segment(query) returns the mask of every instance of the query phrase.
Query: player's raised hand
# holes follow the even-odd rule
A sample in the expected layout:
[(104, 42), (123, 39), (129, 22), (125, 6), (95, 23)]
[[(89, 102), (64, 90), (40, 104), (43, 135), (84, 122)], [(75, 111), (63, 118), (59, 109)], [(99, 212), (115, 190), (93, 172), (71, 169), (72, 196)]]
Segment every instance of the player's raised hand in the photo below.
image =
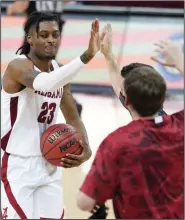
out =
[(91, 29), (91, 36), (89, 42), (89, 46), (88, 50), (90, 54), (91, 53), (94, 56), (100, 49), (100, 43), (99, 28), (99, 21), (97, 18), (96, 20), (92, 22)]
[(99, 20), (97, 19), (93, 21), (91, 27), (91, 32), (88, 48), (80, 57), (82, 62), (85, 64), (87, 64), (91, 59), (92, 61), (92, 59), (100, 49), (100, 44), (99, 27)]
[(106, 24), (108, 25), (105, 25), (103, 30), (101, 34), (100, 41), (100, 50), (102, 54), (106, 57), (110, 56), (112, 53), (112, 28), (110, 24)]
[(180, 48), (177, 44), (170, 40), (162, 40), (154, 44), (157, 46), (157, 49), (154, 51), (160, 53), (163, 55), (163, 58), (159, 58), (156, 54), (151, 57), (151, 59), (165, 66), (173, 67), (177, 67), (178, 64), (181, 59), (182, 59), (183, 55), (183, 54)]
[(99, 20), (97, 19), (93, 21), (91, 27), (91, 33), (90, 37), (88, 50), (89, 54), (91, 54), (93, 57), (100, 49), (100, 43), (99, 28)]

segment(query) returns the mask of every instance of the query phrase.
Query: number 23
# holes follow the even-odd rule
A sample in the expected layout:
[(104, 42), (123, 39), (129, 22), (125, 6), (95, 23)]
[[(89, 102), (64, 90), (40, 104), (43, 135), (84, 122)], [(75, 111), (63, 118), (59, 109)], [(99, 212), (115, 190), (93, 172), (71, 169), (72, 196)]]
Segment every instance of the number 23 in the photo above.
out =
[[(48, 104), (48, 102), (44, 102), (41, 107), (41, 109), (43, 109), (39, 115), (37, 119), (39, 121), (37, 122), (43, 123), (47, 122), (45, 123), (50, 124), (52, 121), (54, 117), (54, 113), (56, 108), (56, 103), (52, 103)], [(49, 115), (48, 113), (49, 111)]]

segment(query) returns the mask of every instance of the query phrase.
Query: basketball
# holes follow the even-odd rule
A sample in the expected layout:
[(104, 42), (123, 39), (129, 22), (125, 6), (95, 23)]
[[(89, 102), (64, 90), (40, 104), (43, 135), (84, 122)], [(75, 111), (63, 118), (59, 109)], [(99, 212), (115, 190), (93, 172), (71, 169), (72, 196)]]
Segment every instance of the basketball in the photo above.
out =
[(63, 166), (59, 163), (61, 162), (61, 158), (65, 157), (67, 153), (78, 155), (80, 155), (83, 149), (79, 142), (80, 139), (81, 141), (81, 137), (80, 135), (74, 127), (68, 124), (55, 124), (50, 127), (42, 134), (40, 147), (43, 156), (47, 161), (53, 165), (58, 166)]

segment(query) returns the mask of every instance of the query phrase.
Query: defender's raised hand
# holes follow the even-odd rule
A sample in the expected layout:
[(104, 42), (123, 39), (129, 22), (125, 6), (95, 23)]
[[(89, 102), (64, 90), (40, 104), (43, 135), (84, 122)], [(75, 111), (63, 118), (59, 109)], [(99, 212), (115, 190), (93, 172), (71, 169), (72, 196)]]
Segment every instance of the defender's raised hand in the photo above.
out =
[(113, 44), (112, 35), (112, 28), (110, 24), (106, 24), (101, 34), (100, 41), (100, 48), (101, 52), (104, 56), (106, 61), (109, 74), (111, 83), (117, 97), (121, 96), (120, 95), (120, 84), (122, 81), (119, 66), (113, 53), (112, 48)]
[(102, 54), (106, 57), (110, 56), (111, 54), (112, 56), (112, 28), (110, 24), (106, 24), (108, 25), (105, 25), (100, 38), (100, 50)]

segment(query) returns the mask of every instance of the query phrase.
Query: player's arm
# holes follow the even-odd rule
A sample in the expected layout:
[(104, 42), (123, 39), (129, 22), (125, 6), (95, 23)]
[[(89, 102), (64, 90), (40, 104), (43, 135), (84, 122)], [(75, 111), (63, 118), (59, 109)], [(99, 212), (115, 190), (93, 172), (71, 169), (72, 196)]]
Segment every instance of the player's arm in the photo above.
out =
[(161, 53), (163, 56), (163, 58), (160, 58), (156, 55), (154, 55), (150, 58), (153, 60), (165, 66), (173, 67), (177, 69), (180, 73), (184, 74), (184, 55), (181, 49), (177, 44), (170, 40), (162, 40), (154, 44), (158, 47), (157, 48), (155, 51)]
[(97, 152), (93, 163), (92, 164), (91, 168), (84, 181), (77, 196), (77, 204), (80, 209), (84, 211), (89, 211), (93, 210), (94, 206), (97, 205), (102, 206), (105, 202), (105, 201), (112, 198), (116, 189), (118, 185), (118, 178), (119, 172), (117, 163), (115, 157), (114, 151), (114, 147), (112, 142), (109, 142), (109, 138), (108, 136), (101, 144)]
[(29, 5), (29, 1), (27, 0), (23, 1), (15, 1), (12, 3), (8, 5), (7, 10), (7, 15), (11, 15), (15, 14), (24, 13), (28, 7)]
[(39, 72), (34, 69), (32, 62), (27, 59), (23, 59), (19, 58), (14, 60), (10, 62), (5, 73), (5, 76), (3, 81), (3, 85), (7, 84), (7, 79), (13, 83), (15, 87), (22, 85), (26, 87), (36, 90), (46, 92), (55, 90), (67, 84), (79, 73), (80, 69), (92, 59), (99, 50), (99, 21), (95, 20), (92, 24), (91, 35), (88, 48), (82, 55), (76, 58), (69, 63), (57, 69), (56, 69), (49, 73), (45, 72)]
[[(11, 92), (10, 90), (14, 89), (13, 93), (19, 92), (21, 87), (24, 86), (35, 90), (47, 92), (48, 91), (52, 91), (70, 82), (84, 65), (83, 61), (80, 57), (75, 59), (69, 63), (49, 73), (36, 71), (32, 62), (26, 58), (22, 59), (18, 58), (10, 62), (5, 72), (3, 79), (3, 86), (6, 92)], [(10, 83), (13, 87), (13, 88), (8, 87)], [(87, 62), (87, 58), (85, 61)]]
[[(158, 57), (154, 52), (154, 54), (151, 58), (152, 60), (157, 62), (161, 64), (162, 65), (176, 68), (180, 73), (184, 74), (184, 55), (181, 49), (177, 44), (170, 40), (162, 40), (154, 44), (157, 46), (157, 47), (155, 51), (161, 53), (163, 56), (163, 58)], [(181, 111), (172, 115), (172, 117), (175, 117), (181, 121), (181, 123), (184, 118), (184, 110)]]
[(77, 74), (82, 67), (92, 59), (92, 57), (85, 52), (85, 56), (84, 54), (80, 57), (78, 57), (67, 64), (61, 67), (56, 69), (49, 73), (36, 71), (32, 62), (28, 59), (27, 58), (23, 59), (17, 58), (10, 62), (5, 72), (5, 76), (7, 76), (9, 80), (11, 80), (16, 84), (22, 85), (29, 88), (40, 91), (46, 91), (44, 92), (51, 91), (56, 90), (56, 89), (65, 85), (71, 81)]
[(67, 155), (68, 158), (62, 159), (62, 163), (63, 167), (68, 168), (74, 167), (78, 166), (84, 162), (89, 159), (92, 153), (90, 148), (89, 145), (87, 133), (84, 125), (78, 113), (78, 112), (75, 101), (72, 95), (69, 84), (65, 85), (67, 86), (64, 86), (63, 96), (61, 100), (61, 104), (60, 107), (63, 114), (65, 118), (67, 124), (69, 124), (75, 127), (81, 135), (82, 137), (82, 143), (83, 151), (81, 155)]
[(122, 82), (122, 80), (119, 67), (116, 60), (114, 55), (112, 51), (112, 29), (110, 24), (105, 25), (105, 26), (101, 35), (101, 41), (100, 48), (101, 52), (104, 56), (107, 64), (109, 74), (111, 83), (115, 93), (116, 93), (117, 97), (119, 97), (120, 93), (120, 86)]

